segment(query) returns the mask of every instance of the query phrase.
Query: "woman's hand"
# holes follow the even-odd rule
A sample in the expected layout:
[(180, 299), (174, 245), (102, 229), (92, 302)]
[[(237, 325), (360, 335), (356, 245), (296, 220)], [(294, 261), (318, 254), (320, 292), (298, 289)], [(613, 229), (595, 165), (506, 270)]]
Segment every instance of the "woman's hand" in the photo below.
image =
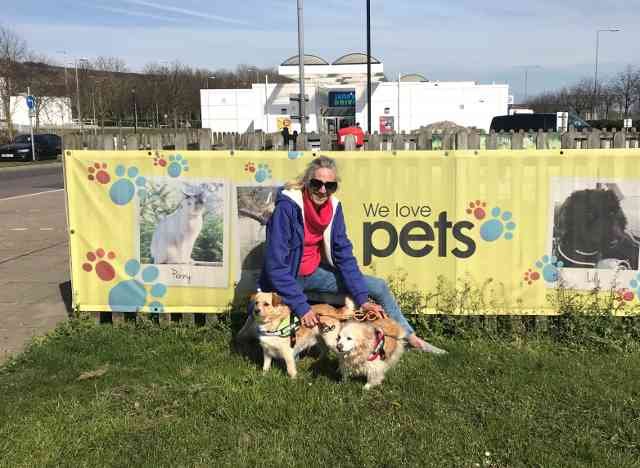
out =
[(312, 328), (316, 326), (319, 322), (319, 320), (316, 314), (316, 313), (311, 310), (309, 310), (306, 314), (302, 316), (301, 321), (302, 325), (308, 328)]

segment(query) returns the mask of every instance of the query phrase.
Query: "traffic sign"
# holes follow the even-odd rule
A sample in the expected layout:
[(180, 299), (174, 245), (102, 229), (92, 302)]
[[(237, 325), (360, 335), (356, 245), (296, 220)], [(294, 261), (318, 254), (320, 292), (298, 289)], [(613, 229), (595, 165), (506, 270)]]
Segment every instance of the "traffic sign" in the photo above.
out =
[(26, 98), (26, 102), (29, 109), (32, 110), (34, 109), (35, 105), (35, 103), (34, 96), (30, 95), (29, 94)]

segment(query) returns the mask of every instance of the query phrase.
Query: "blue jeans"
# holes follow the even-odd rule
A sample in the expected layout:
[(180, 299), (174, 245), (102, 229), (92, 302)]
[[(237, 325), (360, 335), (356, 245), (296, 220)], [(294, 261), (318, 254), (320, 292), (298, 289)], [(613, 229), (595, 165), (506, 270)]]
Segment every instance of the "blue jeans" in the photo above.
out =
[[(324, 293), (339, 294), (348, 294), (348, 293), (341, 274), (337, 270), (321, 264), (312, 275), (304, 277), (296, 277), (297, 281), (304, 291), (312, 291)], [(415, 332), (404, 316), (386, 283), (383, 279), (367, 275), (363, 275), (370, 297), (374, 299), (392, 319), (399, 323), (407, 332), (409, 336)]]

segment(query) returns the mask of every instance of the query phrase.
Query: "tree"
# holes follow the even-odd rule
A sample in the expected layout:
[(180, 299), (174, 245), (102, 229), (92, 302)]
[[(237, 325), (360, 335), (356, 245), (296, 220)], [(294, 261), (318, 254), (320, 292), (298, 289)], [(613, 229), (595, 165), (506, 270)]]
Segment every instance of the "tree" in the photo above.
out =
[(12, 120), (12, 116), (14, 111), (11, 107), (11, 98), (26, 90), (20, 88), (20, 83), (22, 79), (23, 68), (20, 63), (25, 60), (28, 54), (28, 50), (26, 42), (12, 30), (4, 27), (0, 26), (0, 104), (2, 107), (2, 113), (6, 121), (10, 137), (13, 137), (14, 132)]
[(624, 114), (624, 118), (628, 117), (630, 111), (633, 105), (639, 100), (640, 82), (640, 72), (629, 65), (624, 71), (618, 73), (613, 80), (612, 85), (612, 89), (620, 109)]

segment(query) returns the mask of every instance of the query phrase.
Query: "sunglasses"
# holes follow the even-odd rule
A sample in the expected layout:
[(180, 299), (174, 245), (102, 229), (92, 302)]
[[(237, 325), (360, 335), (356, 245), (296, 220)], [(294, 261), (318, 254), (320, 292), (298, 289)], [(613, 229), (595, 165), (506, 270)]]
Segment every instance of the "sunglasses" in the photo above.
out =
[(328, 182), (324, 182), (318, 179), (312, 178), (309, 182), (309, 187), (314, 191), (320, 191), (323, 185), (328, 193), (333, 193), (337, 191), (338, 187), (338, 182), (334, 181)]

